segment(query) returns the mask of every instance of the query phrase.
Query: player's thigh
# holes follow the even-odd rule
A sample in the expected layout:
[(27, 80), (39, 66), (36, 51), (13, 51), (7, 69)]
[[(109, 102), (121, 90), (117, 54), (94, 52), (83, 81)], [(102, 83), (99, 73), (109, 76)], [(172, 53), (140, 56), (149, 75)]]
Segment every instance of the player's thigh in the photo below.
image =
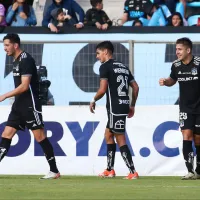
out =
[(195, 126), (195, 119), (194, 115), (183, 112), (180, 112), (179, 119), (181, 131), (183, 136), (183, 140), (192, 140), (193, 138), (193, 134)]
[(195, 145), (200, 145), (200, 115), (194, 115), (195, 117), (195, 124), (194, 135), (194, 139)]
[(8, 118), (6, 125), (7, 126), (17, 130), (25, 130), (25, 124), (20, 114), (21, 113), (15, 110), (11, 110), (11, 111)]
[(44, 127), (43, 119), (42, 114), (42, 113), (34, 111), (30, 111), (32, 110), (28, 111), (24, 111), (23, 113), (23, 117), (25, 124), (28, 129), (33, 130), (43, 129)]
[(6, 126), (2, 134), (2, 136), (3, 138), (12, 139), (15, 134), (16, 134), (17, 130), (17, 129), (14, 128), (9, 126)]
[(106, 144), (114, 144), (115, 143), (114, 139), (114, 135), (110, 130), (109, 128), (106, 128), (105, 132), (105, 136)]
[(112, 129), (111, 129), (115, 136), (117, 143), (119, 147), (124, 146), (126, 143), (125, 135), (126, 119), (126, 115), (119, 116), (113, 115), (113, 125)]

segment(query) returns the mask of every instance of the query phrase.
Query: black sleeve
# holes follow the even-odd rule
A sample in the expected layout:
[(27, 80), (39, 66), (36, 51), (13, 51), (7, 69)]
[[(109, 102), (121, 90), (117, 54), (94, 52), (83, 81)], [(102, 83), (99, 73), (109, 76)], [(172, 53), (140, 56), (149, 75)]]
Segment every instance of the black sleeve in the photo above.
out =
[(124, 6), (124, 13), (129, 13), (129, 0), (126, 0)]
[(135, 81), (135, 79), (131, 72), (130, 71), (129, 69), (128, 83), (130, 84), (130, 83)]
[(90, 8), (86, 13), (84, 20), (84, 24), (87, 26), (95, 26), (96, 20), (92, 19), (92, 15), (91, 10)]
[(173, 80), (177, 81), (177, 76), (176, 76), (174, 64), (172, 64), (170, 76)]
[(100, 79), (107, 79), (108, 81), (109, 75), (109, 68), (106, 64), (102, 64), (100, 67), (99, 71), (100, 73)]
[(35, 67), (35, 64), (33, 60), (28, 58), (25, 58), (21, 60), (20, 65), (20, 71), (22, 76), (25, 75), (27, 75), (32, 76), (34, 67)]
[(105, 23), (106, 23), (110, 26), (112, 26), (112, 22), (109, 18), (107, 14), (103, 11), (103, 18), (105, 19)]

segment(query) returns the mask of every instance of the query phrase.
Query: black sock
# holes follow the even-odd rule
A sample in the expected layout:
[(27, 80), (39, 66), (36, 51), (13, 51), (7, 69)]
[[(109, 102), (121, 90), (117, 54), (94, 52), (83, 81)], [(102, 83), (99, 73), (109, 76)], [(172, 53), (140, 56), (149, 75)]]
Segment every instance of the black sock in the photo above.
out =
[(129, 149), (127, 145), (123, 145), (125, 146), (121, 146), (120, 149), (120, 150), (122, 157), (124, 160), (126, 164), (129, 169), (130, 173), (134, 173), (135, 172), (135, 168), (133, 163), (131, 154)]
[(40, 142), (39, 143), (41, 146), (48, 162), (50, 167), (50, 171), (55, 172), (53, 173), (58, 173), (58, 169), (57, 168), (55, 159), (54, 154), (53, 148), (51, 144), (48, 139), (49, 138), (46, 138)]
[(12, 139), (4, 138), (2, 136), (2, 139), (0, 145), (0, 162), (2, 160), (7, 153), (10, 147)]
[(196, 151), (196, 170), (194, 170), (198, 173), (196, 174), (200, 174), (200, 145), (196, 146), (198, 145), (195, 145)]
[(113, 169), (114, 169), (115, 154), (116, 150), (116, 144), (107, 144), (107, 170), (110, 171)]
[(186, 166), (188, 170), (188, 172), (194, 173), (193, 165), (194, 163), (194, 154), (192, 146), (192, 141), (184, 140), (183, 141), (183, 154), (185, 161)]

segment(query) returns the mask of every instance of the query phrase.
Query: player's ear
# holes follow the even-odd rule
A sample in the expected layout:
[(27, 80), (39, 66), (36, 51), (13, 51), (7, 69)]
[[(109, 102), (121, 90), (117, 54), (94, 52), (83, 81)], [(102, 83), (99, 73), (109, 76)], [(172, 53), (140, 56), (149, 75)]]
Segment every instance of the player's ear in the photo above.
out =
[(14, 47), (15, 49), (19, 48), (19, 45), (16, 43), (14, 43)]
[(191, 53), (191, 49), (189, 48), (187, 48), (187, 52), (188, 54)]

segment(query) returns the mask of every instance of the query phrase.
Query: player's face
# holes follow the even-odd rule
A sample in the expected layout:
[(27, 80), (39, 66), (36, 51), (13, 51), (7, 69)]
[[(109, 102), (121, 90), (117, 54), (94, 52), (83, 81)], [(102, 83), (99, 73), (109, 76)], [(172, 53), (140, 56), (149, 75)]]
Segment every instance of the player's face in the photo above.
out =
[(8, 56), (13, 56), (14, 55), (17, 48), (18, 48), (18, 44), (14, 43), (11, 43), (9, 39), (5, 39), (7, 40), (4, 40), (4, 49), (6, 52)]
[(185, 60), (191, 53), (191, 52), (190, 48), (187, 47), (182, 44), (177, 44), (176, 47), (176, 54), (178, 59), (181, 60)]
[(106, 50), (102, 50), (98, 49), (96, 51), (96, 58), (102, 63), (104, 63), (106, 60)]

